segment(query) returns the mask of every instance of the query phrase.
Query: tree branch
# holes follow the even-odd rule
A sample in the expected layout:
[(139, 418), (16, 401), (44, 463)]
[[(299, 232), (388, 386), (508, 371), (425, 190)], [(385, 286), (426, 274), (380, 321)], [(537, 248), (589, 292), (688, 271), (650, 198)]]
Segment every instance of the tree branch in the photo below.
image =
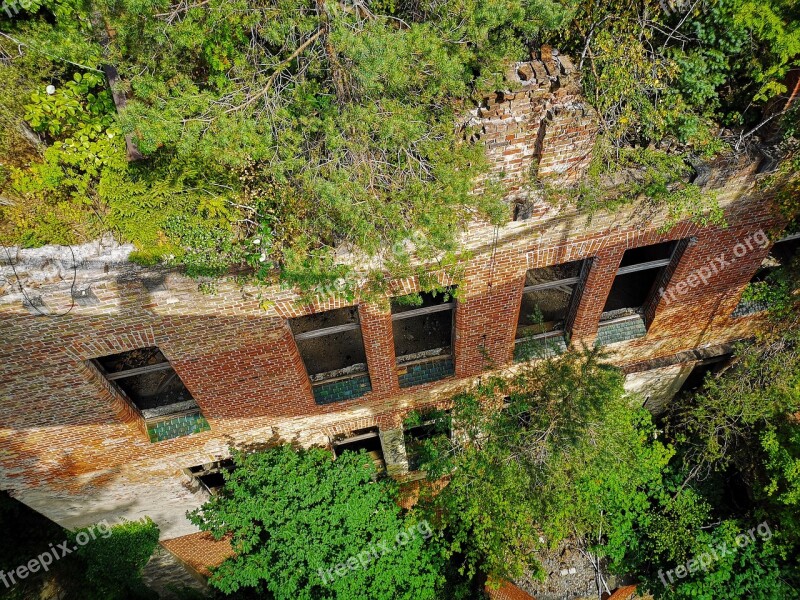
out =
[(302, 44), (286, 59), (279, 64), (267, 80), (263, 88), (256, 94), (247, 99), (244, 103), (226, 110), (225, 114), (239, 111), (251, 105), (259, 99), (266, 95), (274, 83), (278, 75), (296, 58), (317, 39), (324, 33), (325, 28), (321, 28)]
[(77, 67), (99, 73), (104, 74), (102, 70), (79, 63), (74, 62), (64, 58), (51, 54), (19, 40), (1, 31), (0, 30), (0, 35), (18, 45), (19, 48), (25, 47), (34, 52), (37, 52), (52, 59), (70, 64)]

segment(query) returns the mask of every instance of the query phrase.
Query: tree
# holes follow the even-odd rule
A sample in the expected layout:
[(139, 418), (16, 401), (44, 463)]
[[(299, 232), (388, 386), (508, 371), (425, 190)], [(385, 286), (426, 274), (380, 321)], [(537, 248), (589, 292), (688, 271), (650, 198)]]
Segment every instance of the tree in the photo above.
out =
[[(797, 597), (798, 580), (792, 558), (800, 547), (800, 522), (797, 517), (800, 500), (797, 472), (800, 464), (800, 436), (795, 415), (800, 408), (800, 359), (797, 349), (797, 330), (789, 327), (776, 336), (768, 334), (737, 348), (732, 366), (715, 377), (708, 376), (698, 393), (676, 397), (664, 421), (666, 435), (675, 445), (677, 454), (664, 473), (666, 494), (651, 505), (649, 520), (638, 532), (640, 553), (629, 552), (623, 561), (628, 569), (637, 573), (656, 598), (737, 598), (743, 590), (755, 598), (780, 598)], [(709, 561), (705, 568), (695, 570), (675, 581), (664, 582), (663, 571), (723, 547), (735, 549)], [(769, 537), (754, 538), (747, 546), (734, 546), (734, 539), (757, 526), (769, 528)]]
[[(409, 270), (409, 256), (392, 250), (413, 239), (420, 257), (453, 263), (457, 234), (474, 218), (503, 223), (510, 213), (491, 184), (483, 194), (470, 194), (475, 178), (489, 170), (480, 145), (468, 143), (454, 125), (470, 96), (496, 86), (510, 61), (525, 58), (527, 45), (544, 29), (558, 25), (565, 11), (553, 0), (494, 2), (477, 0), (396, 7), (394, 3), (356, 4), (306, 0), (272, 2), (212, 0), (194, 5), (163, 1), (103, 0), (88, 8), (80, 2), (45, 0), (0, 23), (9, 34), (0, 37), (0, 52), (19, 64), (35, 54), (58, 66), (56, 90), (77, 71), (84, 77), (108, 60), (118, 68), (129, 100), (118, 124), (135, 141), (146, 160), (103, 170), (85, 161), (70, 164), (85, 193), (49, 212), (57, 222), (33, 235), (35, 225), (13, 210), (7, 217), (20, 220), (8, 235), (29, 245), (82, 240), (95, 232), (82, 221), (112, 229), (135, 243), (146, 258), (168, 257), (193, 267), (196, 274), (214, 274), (247, 261), (265, 278), (279, 268), (286, 282), (312, 291), (329, 283), (325, 276), (337, 246), (349, 248), (354, 259), (382, 257), (385, 268), (401, 275)], [(16, 203), (40, 201), (55, 181), (44, 172), (51, 161), (33, 161), (25, 175), (33, 184), (12, 186)], [(30, 76), (38, 95), (54, 79)], [(59, 145), (62, 141), (46, 134), (46, 145)], [(88, 118), (85, 104), (77, 110), (79, 118)], [(75, 42), (58, 49), (62, 37)]]
[(374, 465), (366, 454), (345, 453), (333, 462), (330, 452), (317, 448), (296, 451), (289, 446), (281, 446), (266, 451), (251, 453), (233, 452), (235, 468), (226, 478), (224, 491), (188, 516), (193, 522), (219, 539), (229, 534), (236, 555), (214, 570), (210, 583), (225, 593), (253, 591), (280, 600), (327, 599), (354, 600), (435, 598), (442, 579), (440, 572), (443, 562), (431, 529), (414, 514), (403, 514), (396, 502), (396, 487), (385, 479), (377, 479)]
[[(426, 515), (444, 530), (451, 556), (461, 561), (461, 571), (469, 577), (482, 573), (498, 579), (518, 577), (526, 567), (536, 568), (534, 552), (545, 543), (553, 547), (568, 537), (583, 538), (591, 549), (616, 563), (635, 540), (633, 528), (649, 508), (648, 498), (660, 491), (661, 473), (672, 451), (657, 440), (647, 411), (632, 408), (624, 393), (620, 371), (600, 362), (597, 351), (570, 351), (562, 356), (530, 364), (508, 382), (496, 378), (454, 399), (452, 439), (442, 436), (428, 442), (425, 465), (432, 480), (447, 475), (448, 483), (441, 491), (425, 499)], [(507, 397), (508, 405), (501, 410), (502, 397)]]
[(736, 355), (736, 361), (727, 376), (707, 379), (702, 390), (693, 396), (680, 399), (671, 406), (667, 429), (674, 438), (681, 437), (693, 464), (709, 465), (713, 468), (723, 468), (740, 458), (750, 456), (758, 442), (758, 435), (767, 427), (775, 427), (790, 415), (800, 410), (800, 353), (797, 349), (797, 334), (791, 330), (776, 340), (739, 345)]
[[(65, 529), (3, 492), (0, 496), (0, 523), (4, 532), (4, 543), (0, 549), (0, 570), (4, 575), (1, 597), (10, 600), (25, 600), (53, 593), (66, 600), (153, 600), (157, 595), (142, 582), (142, 571), (158, 544), (159, 530), (153, 520), (128, 521), (110, 525), (105, 520), (90, 526), (71, 531)], [(30, 563), (37, 563), (38, 567), (28, 571), (26, 577), (13, 579), (7, 575)], [(55, 545), (63, 545), (69, 552), (53, 550)]]
[(769, 100), (784, 97), (787, 91), (784, 78), (800, 57), (800, 16), (795, 2), (774, 0), (758, 3), (747, 0), (715, 0), (710, 2), (650, 0), (635, 3), (628, 0), (584, 0), (576, 4), (568, 25), (545, 35), (548, 42), (578, 58), (586, 96), (599, 113), (602, 126), (587, 181), (569, 193), (553, 189), (555, 198), (576, 199), (585, 210), (622, 204), (641, 197), (669, 210), (669, 226), (688, 217), (702, 224), (725, 222), (715, 197), (685, 180), (698, 160), (740, 154), (756, 137), (770, 132), (768, 125), (777, 115), (764, 116)]
[[(103, 527), (95, 526), (70, 532), (69, 536), (70, 544), (77, 548), (75, 560), (78, 572), (84, 575), (79, 579), (67, 579), (64, 583), (68, 598), (91, 600), (153, 600), (158, 595), (145, 586), (142, 580), (142, 571), (158, 545), (159, 529), (153, 521), (148, 518), (142, 521), (131, 521)], [(81, 542), (81, 536), (90, 541)]]
[[(389, 278), (419, 275), (407, 248), (412, 240), (417, 259), (457, 272), (460, 259), (459, 234), (474, 219), (500, 225), (511, 215), (498, 182), (489, 177), (479, 194), (472, 193), (476, 179), (490, 174), (483, 148), (455, 125), (475, 101), (510, 84), (502, 78), (511, 63), (527, 59), (548, 41), (579, 58), (588, 99), (598, 110), (604, 127), (589, 180), (574, 193), (583, 208), (613, 205), (596, 198), (603, 177), (634, 169), (643, 172), (609, 194), (621, 202), (644, 195), (655, 205), (669, 207), (671, 223), (688, 216), (702, 222), (722, 222), (715, 199), (685, 180), (694, 155), (710, 156), (753, 136), (764, 103), (783, 92), (782, 77), (796, 61), (800, 42), (796, 6), (785, 0), (691, 3), (689, 10), (657, 0), (565, 3), (554, 0), (479, 0), (342, 2), (331, 0), (206, 0), (194, 3), (163, 0), (35, 0), (0, 12), (0, 80), (21, 92), (0, 105), (0, 206), (3, 242), (29, 246), (85, 241), (108, 229), (137, 246), (136, 260), (185, 265), (190, 275), (217, 275), (249, 264), (259, 279), (294, 285), (308, 294), (329, 294), (335, 281), (346, 280), (342, 294), (352, 297), (364, 288), (384, 292)], [(113, 91), (121, 108), (109, 105), (110, 90), (102, 71), (112, 64), (121, 76)], [(721, 140), (719, 122), (750, 127)], [(144, 158), (128, 163), (125, 139), (134, 141)], [(72, 132), (51, 124), (73, 120)]]

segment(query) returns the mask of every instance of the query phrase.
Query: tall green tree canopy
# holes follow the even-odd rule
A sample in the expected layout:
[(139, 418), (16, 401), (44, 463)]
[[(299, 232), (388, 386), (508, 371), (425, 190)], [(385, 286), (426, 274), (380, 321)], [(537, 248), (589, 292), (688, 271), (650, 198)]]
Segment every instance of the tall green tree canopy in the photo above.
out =
[[(426, 443), (424, 466), (432, 480), (447, 474), (448, 485), (425, 501), (431, 520), (444, 529), (450, 551), (466, 574), (484, 573), (499, 579), (517, 577), (527, 568), (537, 569), (535, 552), (545, 544), (554, 547), (567, 538), (586, 538), (589, 547), (613, 561), (619, 561), (636, 538), (631, 534), (649, 507), (649, 498), (661, 493), (661, 473), (673, 452), (654, 437), (655, 431), (646, 410), (632, 408), (630, 399), (625, 398), (620, 371), (600, 362), (595, 351), (570, 351), (559, 358), (540, 361), (526, 367), (510, 381), (492, 380), (472, 391), (455, 397), (452, 417), (454, 436), (440, 436)], [(508, 405), (499, 409), (503, 397)]]
[[(394, 276), (410, 270), (405, 241), (413, 239), (419, 258), (450, 264), (456, 260), (457, 234), (474, 218), (502, 224), (510, 213), (500, 200), (502, 189), (490, 182), (479, 195), (472, 193), (474, 181), (489, 170), (480, 143), (468, 143), (456, 123), (478, 98), (509, 85), (502, 79), (510, 62), (529, 59), (546, 42), (572, 54), (581, 65), (588, 99), (598, 109), (604, 130), (594, 171), (639, 165), (649, 171), (644, 183), (623, 193), (628, 198), (642, 193), (675, 207), (676, 215), (699, 215), (714, 207), (693, 188), (669, 185), (685, 174), (688, 153), (715, 153), (738, 138), (719, 134), (718, 124), (755, 126), (766, 101), (786, 91), (782, 81), (800, 51), (797, 5), (787, 0), (712, 0), (692, 3), (531, 0), (360, 1), (308, 0), (208, 0), (173, 3), (167, 0), (35, 0), (0, 11), (0, 204), (2, 241), (30, 246), (85, 241), (108, 229), (139, 247), (138, 260), (183, 263), (192, 275), (212, 275), (249, 263), (263, 278), (280, 272), (286, 281), (306, 289), (325, 286), (347, 273), (343, 253), (368, 270), (377, 256)], [(104, 69), (111, 64), (119, 75), (112, 91)], [(125, 158), (132, 143), (144, 157), (132, 163)], [(128, 105), (118, 112), (110, 92)], [(683, 152), (667, 151), (672, 141), (677, 140)]]
[[(172, 255), (210, 274), (247, 259), (265, 272), (279, 264), (286, 272), (319, 273), (330, 264), (335, 247), (370, 256), (382, 253), (400, 269), (408, 257), (387, 251), (413, 237), (422, 256), (436, 256), (455, 249), (455, 235), (474, 217), (502, 222), (507, 216), (497, 193), (471, 194), (474, 179), (487, 169), (480, 145), (467, 144), (455, 124), (470, 95), (499, 86), (507, 61), (525, 59), (528, 41), (562, 22), (565, 10), (552, 0), (489, 2), (484, 0), (422, 4), (397, 13), (391, 5), (299, 0), (269, 2), (212, 0), (195, 4), (123, 0), (107, 2), (45, 2), (0, 23), (9, 33), (0, 42), (7, 59), (2, 69), (32, 101), (26, 106), (28, 126), (45, 138), (49, 151), (27, 168), (6, 168), (7, 192), (21, 198), (6, 211), (11, 220), (5, 234), (29, 244), (71, 241), (109, 227), (157, 254)], [(129, 102), (119, 120), (92, 78), (102, 63), (116, 66)], [(131, 137), (146, 160), (125, 164), (122, 133)], [(36, 228), (21, 205), (35, 205), (36, 218), (49, 226)], [(51, 97), (43, 89), (51, 81), (57, 89)], [(75, 72), (84, 85), (68, 84)]]

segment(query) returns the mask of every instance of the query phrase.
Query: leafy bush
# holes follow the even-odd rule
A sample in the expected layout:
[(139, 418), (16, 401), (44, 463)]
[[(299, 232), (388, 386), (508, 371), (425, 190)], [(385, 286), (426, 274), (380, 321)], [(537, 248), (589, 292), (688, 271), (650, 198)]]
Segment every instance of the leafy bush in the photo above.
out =
[[(84, 241), (110, 229), (148, 256), (183, 256), (190, 272), (202, 275), (249, 263), (261, 279), (281, 278), (311, 294), (336, 292), (327, 273), (343, 266), (336, 248), (351, 250), (359, 273), (342, 293), (353, 297), (356, 287), (385, 288), (386, 272), (399, 277), (416, 276), (403, 244), (414, 239), (416, 256), (457, 273), (458, 235), (475, 217), (498, 225), (508, 220), (509, 208), (500, 201), (503, 190), (492, 177), (480, 143), (472, 144), (453, 125), (476, 98), (510, 85), (502, 79), (510, 63), (527, 58), (547, 41), (580, 59), (587, 97), (601, 115), (607, 171), (627, 159), (619, 151), (632, 146), (664, 159), (656, 166), (642, 162), (650, 182), (623, 195), (645, 194), (654, 204), (668, 206), (673, 222), (688, 216), (702, 222), (720, 222), (713, 198), (703, 196), (664, 160), (677, 156), (672, 166), (694, 154), (709, 155), (721, 151), (718, 122), (752, 124), (766, 101), (783, 91), (781, 79), (795, 62), (800, 44), (796, 6), (784, 0), (693, 3), (688, 13), (657, 0), (565, 3), (554, 0), (478, 0), (411, 3), (380, 1), (352, 6), (331, 1), (287, 0), (265, 10), (248, 0), (213, 0), (197, 5), (173, 5), (163, 0), (104, 0), (91, 6), (71, 0), (38, 0), (12, 19), (1, 13), (0, 81), (32, 95), (26, 104), (4, 93), (0, 117), (9, 128), (0, 134), (1, 235), (8, 242), (35, 245)], [(118, 116), (98, 67), (106, 61), (118, 67), (128, 107)], [(145, 159), (128, 164), (123, 134), (137, 144)], [(597, 187), (590, 180), (579, 192), (586, 205)], [(471, 193), (478, 177), (484, 177), (483, 194)], [(249, 241), (268, 240), (254, 256)], [(659, 150), (677, 141), (680, 151)], [(55, 85), (56, 94), (45, 94), (47, 84)]]
[[(673, 452), (654, 438), (654, 429), (645, 410), (632, 410), (622, 388), (621, 373), (599, 362), (596, 351), (570, 351), (557, 359), (543, 360), (529, 366), (510, 381), (490, 380), (471, 392), (456, 396), (452, 413), (453, 427), (461, 434), (428, 440), (424, 465), (432, 480), (447, 475), (449, 482), (439, 493), (425, 499), (426, 515), (445, 531), (450, 557), (460, 561), (461, 572), (470, 577), (483, 573), (495, 578), (517, 578), (525, 568), (537, 569), (534, 551), (542, 546), (541, 536), (550, 547), (571, 536), (584, 537), (595, 551), (617, 563), (636, 541), (634, 531), (649, 509), (649, 497), (660, 493), (662, 471)], [(508, 397), (508, 407), (498, 411), (500, 398)]]
[[(708, 377), (698, 394), (676, 397), (664, 422), (667, 437), (675, 442), (677, 454), (664, 473), (665, 493), (654, 498), (646, 520), (638, 533), (639, 552), (627, 553), (624, 562), (627, 569), (637, 573), (657, 598), (739, 598), (743, 590), (757, 598), (795, 598), (798, 580), (792, 558), (800, 547), (800, 522), (796, 516), (800, 499), (796, 474), (800, 460), (800, 440), (794, 415), (800, 406), (800, 391), (796, 329), (787, 329), (777, 336), (738, 346), (734, 365), (716, 377)], [(713, 561), (710, 566), (666, 584), (661, 577), (666, 570), (724, 544), (731, 549), (736, 536), (761, 523), (767, 523), (770, 535)]]
[[(69, 597), (91, 600), (128, 600), (132, 599), (151, 600), (158, 596), (146, 588), (141, 579), (142, 570), (149, 560), (158, 543), (159, 529), (153, 521), (148, 518), (143, 521), (133, 521), (120, 523), (102, 530), (97, 525), (92, 528), (80, 529), (70, 533), (68, 537), (71, 545), (77, 546), (76, 559), (83, 574), (80, 580), (69, 581), (66, 586)], [(91, 540), (81, 545), (74, 543), (80, 534)]]
[[(213, 571), (210, 584), (225, 593), (250, 592), (283, 600), (326, 599), (353, 600), (434, 599), (442, 582), (441, 572), (442, 562), (436, 539), (425, 539), (432, 533), (413, 515), (403, 515), (396, 501), (396, 486), (385, 479), (375, 479), (375, 468), (368, 455), (346, 452), (334, 461), (329, 451), (317, 448), (296, 451), (288, 445), (249, 454), (234, 452), (235, 471), (227, 475), (223, 492), (189, 515), (192, 522), (220, 539), (229, 534), (235, 555)], [(405, 545), (396, 545), (397, 536), (405, 532), (415, 532)], [(379, 558), (370, 555), (371, 548), (378, 548)], [(380, 551), (384, 542), (389, 544), (389, 552)], [(339, 564), (349, 565), (335, 572)]]

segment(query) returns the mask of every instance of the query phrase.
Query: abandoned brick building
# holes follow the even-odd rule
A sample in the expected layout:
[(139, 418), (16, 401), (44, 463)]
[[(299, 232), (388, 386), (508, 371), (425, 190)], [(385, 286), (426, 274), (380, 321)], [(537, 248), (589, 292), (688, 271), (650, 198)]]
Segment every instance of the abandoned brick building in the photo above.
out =
[[(215, 558), (185, 515), (218, 487), (230, 445), (258, 444), (279, 438), (333, 449), (366, 448), (396, 477), (410, 471), (402, 420), (410, 411), (441, 404), (455, 390), (492, 371), (512, 369), (527, 357), (523, 349), (539, 343), (555, 353), (569, 343), (605, 346), (612, 361), (623, 367), (632, 399), (656, 410), (675, 394), (723, 362), (732, 342), (748, 336), (763, 307), (740, 302), (746, 285), (798, 249), (798, 235), (773, 243), (764, 235), (779, 224), (758, 187), (761, 165), (757, 158), (698, 167), (695, 180), (725, 208), (727, 227), (702, 227), (685, 221), (666, 229), (666, 213), (642, 200), (612, 212), (601, 210), (589, 217), (568, 206), (555, 207), (541, 198), (539, 183), (565, 187), (583, 176), (598, 129), (596, 114), (580, 97), (577, 73), (567, 57), (554, 55), (515, 67), (513, 92), (496, 93), (466, 117), (484, 143), (495, 172), (507, 182), (514, 220), (502, 228), (474, 223), (463, 238), (470, 252), (457, 297), (425, 295), (422, 306), (330, 299), (310, 307), (299, 303), (296, 293), (276, 287), (255, 289), (222, 279), (212, 295), (198, 292), (198, 283), (173, 269), (140, 267), (125, 260), (132, 248), (106, 239), (76, 247), (9, 248), (0, 265), (2, 362), (0, 366), (0, 488), (62, 525), (75, 528), (106, 519), (152, 517), (160, 527), (163, 545), (189, 564), (201, 567)], [(394, 281), (395, 297), (419, 290), (417, 280)]]

